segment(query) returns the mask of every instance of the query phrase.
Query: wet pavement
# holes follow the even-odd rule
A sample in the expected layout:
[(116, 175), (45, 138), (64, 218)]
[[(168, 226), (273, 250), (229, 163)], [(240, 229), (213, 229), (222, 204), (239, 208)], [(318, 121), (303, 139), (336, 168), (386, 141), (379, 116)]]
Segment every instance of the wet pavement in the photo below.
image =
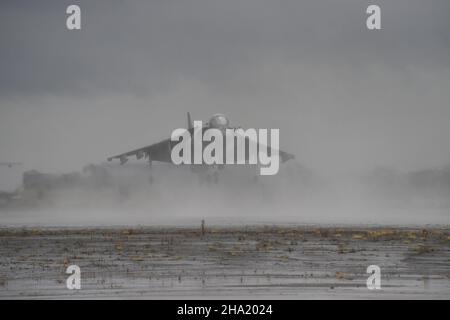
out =
[[(233, 298), (278, 299), (362, 299), (424, 299), (450, 299), (450, 231), (448, 227), (418, 228), (404, 227), (261, 226), (225, 227), (207, 227), (203, 234), (200, 228), (152, 227), (126, 228), (0, 228), (0, 298), (51, 299), (92, 299), (96, 298), (195, 299)], [(78, 265), (81, 270), (81, 290), (70, 290), (65, 286), (68, 276), (65, 272), (69, 265)], [(381, 290), (368, 290), (366, 283), (370, 274), (366, 273), (368, 265), (378, 265), (381, 270)]]

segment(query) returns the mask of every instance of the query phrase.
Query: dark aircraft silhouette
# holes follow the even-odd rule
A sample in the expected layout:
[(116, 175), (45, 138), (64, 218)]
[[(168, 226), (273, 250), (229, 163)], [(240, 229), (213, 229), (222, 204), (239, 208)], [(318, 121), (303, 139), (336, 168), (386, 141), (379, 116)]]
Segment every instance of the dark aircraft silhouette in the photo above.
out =
[[(151, 167), (153, 161), (172, 163), (171, 153), (172, 149), (180, 141), (173, 141), (169, 138), (154, 144), (137, 149), (117, 155), (108, 158), (108, 162), (118, 158), (120, 164), (124, 164), (128, 161), (128, 157), (134, 156), (138, 159), (147, 159)], [(213, 128), (218, 129), (224, 132), (225, 129), (237, 129), (229, 126), (229, 121), (225, 115), (215, 113), (207, 123), (203, 125), (202, 134), (208, 129)], [(217, 181), (217, 169), (222, 169), (224, 164), (215, 165), (199, 164), (188, 164), (191, 166), (191, 170), (195, 172), (203, 172), (212, 169), (216, 169), (214, 176), (215, 181)], [(292, 154), (279, 150), (279, 157), (281, 164), (295, 157)], [(194, 130), (194, 126), (189, 111), (187, 114), (188, 130), (192, 137)], [(246, 136), (245, 159), (247, 162), (249, 157), (248, 152), (248, 148), (249, 142)], [(212, 142), (203, 142), (203, 148), (208, 144)], [(236, 157), (236, 142), (235, 145), (235, 159)], [(260, 144), (256, 145), (259, 149)], [(194, 152), (191, 152), (193, 158)], [(194, 163), (193, 159), (190, 163)], [(192, 145), (192, 151), (193, 149), (193, 143)]]
[(0, 162), (0, 166), (8, 166), (8, 168), (12, 168), (14, 166), (20, 166), (23, 164), (19, 162)]

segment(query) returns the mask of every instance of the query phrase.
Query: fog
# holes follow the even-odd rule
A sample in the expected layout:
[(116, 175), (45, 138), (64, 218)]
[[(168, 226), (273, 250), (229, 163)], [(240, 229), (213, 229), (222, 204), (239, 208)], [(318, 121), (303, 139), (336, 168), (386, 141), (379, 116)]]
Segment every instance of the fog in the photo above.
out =
[(221, 170), (218, 181), (213, 180), (210, 171), (193, 172), (190, 166), (177, 166), (169, 164), (154, 164), (150, 169), (147, 164), (132, 161), (124, 165), (106, 163), (86, 166), (82, 171), (62, 174), (45, 174), (35, 171), (29, 171), (24, 174), (22, 185), (11, 202), (1, 203), (2, 225), (13, 226), (72, 226), (159, 225), (198, 226), (204, 219), (208, 225), (276, 224), (321, 224), (346, 225), (350, 224), (381, 225), (425, 225), (448, 224), (450, 181), (450, 168), (405, 173), (386, 168), (380, 168), (361, 176), (350, 175), (339, 179), (320, 176), (313, 171), (292, 160), (282, 166), (277, 176), (259, 176), (259, 167), (230, 165)]
[[(265, 183), (254, 186), (251, 175), (243, 182), (241, 175), (223, 171), (221, 182), (213, 188), (198, 187), (191, 173), (164, 167), (159, 174), (157, 167), (152, 171), (162, 179), (153, 185), (128, 177), (135, 185), (130, 199), (118, 204), (114, 193), (94, 196), (105, 201), (88, 200), (82, 191), (82, 210), (76, 208), (77, 197), (71, 192), (62, 192), (38, 214), (2, 212), (0, 223), (115, 224), (196, 222), (203, 217), (237, 221), (379, 223), (448, 223), (447, 188), (440, 189), (438, 203), (423, 200), (425, 192), (403, 187), (416, 201), (402, 199), (386, 201), (367, 189), (360, 179), (382, 166), (404, 175), (429, 169), (442, 173), (450, 163), (449, 135), (450, 29), (448, 18), (450, 3), (445, 0), (420, 1), (416, 0), (376, 1), (382, 12), (382, 30), (370, 31), (365, 28), (367, 1), (348, 0), (338, 1), (199, 0), (185, 1), (75, 1), (81, 7), (82, 30), (70, 31), (65, 28), (65, 9), (72, 1), (19, 1), (0, 3), (0, 161), (21, 161), (23, 166), (14, 168), (0, 167), (0, 190), (10, 191), (21, 187), (23, 171), (32, 170), (59, 174), (81, 170), (87, 163), (100, 164), (109, 156), (154, 143), (169, 137), (172, 130), (186, 125), (186, 112), (190, 111), (194, 119), (206, 121), (213, 113), (227, 114), (232, 126), (259, 128), (279, 128), (281, 148), (296, 155), (296, 161), (285, 165), (307, 168), (321, 182), (320, 186), (305, 187), (302, 174), (287, 184), (284, 167), (277, 177), (263, 179)], [(235, 200), (237, 190), (241, 201)]]

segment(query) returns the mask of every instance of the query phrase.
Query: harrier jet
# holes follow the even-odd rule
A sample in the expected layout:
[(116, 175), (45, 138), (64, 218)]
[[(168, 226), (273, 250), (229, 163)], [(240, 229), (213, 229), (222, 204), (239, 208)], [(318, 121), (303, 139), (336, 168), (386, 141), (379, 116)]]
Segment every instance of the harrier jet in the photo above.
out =
[[(121, 164), (125, 164), (128, 160), (129, 157), (136, 157), (137, 160), (142, 159), (147, 159), (151, 167), (152, 161), (156, 161), (169, 163), (173, 163), (171, 155), (173, 147), (179, 143), (179, 141), (173, 141), (170, 137), (164, 140), (151, 145), (113, 156), (108, 158), (108, 162), (118, 158)], [(228, 118), (222, 114), (215, 114), (205, 123), (201, 129), (202, 136), (207, 129), (218, 129), (224, 133), (226, 129), (236, 130), (241, 128), (236, 128), (230, 127)], [(213, 176), (214, 182), (217, 182), (218, 176), (218, 170), (223, 169), (224, 164), (220, 164), (208, 165), (203, 163), (201, 164), (190, 164), (192, 172), (203, 173), (213, 170)], [(292, 154), (279, 150), (279, 161), (282, 163), (294, 158)], [(194, 136), (194, 124), (188, 111), (187, 116), (187, 123), (188, 127), (187, 132)], [(249, 141), (248, 137), (245, 137), (245, 160), (249, 160)], [(202, 148), (204, 149), (210, 142), (206, 142), (202, 141)], [(258, 150), (263, 146), (258, 143), (257, 146)], [(192, 144), (192, 150), (194, 149), (193, 142)], [(234, 144), (234, 148), (236, 149), (236, 144)], [(193, 157), (194, 152), (192, 152)]]

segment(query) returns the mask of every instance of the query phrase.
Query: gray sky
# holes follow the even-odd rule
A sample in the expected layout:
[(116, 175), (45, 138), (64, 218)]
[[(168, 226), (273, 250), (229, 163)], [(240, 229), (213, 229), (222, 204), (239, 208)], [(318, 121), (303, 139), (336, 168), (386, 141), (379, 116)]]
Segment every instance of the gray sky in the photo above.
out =
[[(294, 153), (302, 164), (322, 172), (343, 172), (370, 168), (380, 165), (406, 170), (450, 164), (450, 108), (450, 2), (446, 0), (397, 0), (393, 1), (329, 0), (221, 0), (87, 1), (16, 1), (0, 2), (0, 161), (24, 161), (27, 167), (47, 171), (79, 170), (84, 164), (104, 161), (107, 156), (152, 143), (169, 136), (171, 130), (186, 125), (185, 113), (190, 110), (196, 120), (206, 120), (212, 113), (227, 113), (232, 125), (259, 128), (280, 128), (281, 147)], [(70, 4), (79, 4), (82, 12), (82, 31), (67, 31), (65, 9)], [(380, 4), (382, 31), (370, 31), (365, 28), (366, 9), (369, 4)]]

